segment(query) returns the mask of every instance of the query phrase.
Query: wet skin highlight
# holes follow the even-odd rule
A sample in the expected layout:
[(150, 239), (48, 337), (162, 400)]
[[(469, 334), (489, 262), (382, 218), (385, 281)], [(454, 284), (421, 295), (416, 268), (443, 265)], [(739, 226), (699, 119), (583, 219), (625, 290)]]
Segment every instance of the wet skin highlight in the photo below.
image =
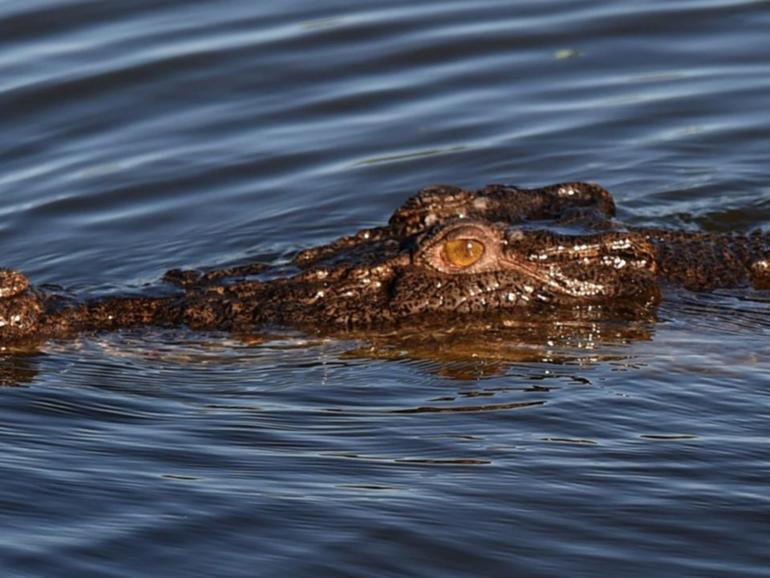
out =
[(574, 182), (533, 189), (491, 184), (474, 192), (442, 184), (424, 188), (395, 211), (386, 225), (361, 231), (328, 244), (298, 252), (291, 265), (254, 263), (220, 269), (169, 271), (157, 285), (145, 289), (142, 294), (82, 301), (31, 286), (23, 273), (0, 269), (0, 343), (66, 337), (80, 332), (142, 326), (187, 326), (193, 329), (247, 331), (264, 324), (289, 325), (318, 332), (422, 322), (450, 323), (459, 316), (477, 317), (564, 312), (583, 307), (601, 307), (629, 312), (647, 311), (659, 301), (662, 287), (673, 284), (695, 292), (737, 287), (770, 288), (770, 238), (764, 233), (741, 235), (626, 227), (614, 221), (615, 203), (610, 193), (598, 185)]

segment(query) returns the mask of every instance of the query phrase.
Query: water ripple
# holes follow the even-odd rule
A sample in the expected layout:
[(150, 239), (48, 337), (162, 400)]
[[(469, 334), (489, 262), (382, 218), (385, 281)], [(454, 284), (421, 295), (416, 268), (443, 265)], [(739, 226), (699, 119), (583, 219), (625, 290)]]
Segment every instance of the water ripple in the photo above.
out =
[[(444, 330), (315, 338), (292, 331), (233, 336), (176, 330), (87, 335), (34, 350), (0, 352), (0, 440), (2, 459), (0, 567), (12, 576), (173, 575), (283, 576), (370, 575), (543, 575), (756, 576), (768, 567), (767, 431), (770, 315), (765, 293), (733, 291), (702, 295), (672, 291), (653, 320), (637, 323), (535, 321), (483, 332), (460, 324)], [(393, 208), (424, 184), (444, 182), (474, 187), (493, 181), (532, 185), (577, 179), (599, 181), (615, 193), (622, 221), (717, 231), (768, 229), (767, 168), (770, 20), (766, 2), (743, 0), (600, 3), (581, 0), (372, 2), (131, 1), (0, 0), (0, 234), (5, 266), (24, 269), (36, 283), (60, 283), (79, 294), (141, 286), (173, 267), (289, 258), (298, 250), (386, 220)]]

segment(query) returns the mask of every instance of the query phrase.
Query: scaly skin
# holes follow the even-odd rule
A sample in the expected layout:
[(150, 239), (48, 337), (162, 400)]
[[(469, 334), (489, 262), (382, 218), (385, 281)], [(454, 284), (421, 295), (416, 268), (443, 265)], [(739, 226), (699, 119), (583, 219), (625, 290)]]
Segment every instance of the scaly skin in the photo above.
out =
[[(746, 236), (621, 227), (613, 221), (614, 201), (607, 191), (594, 184), (568, 183), (532, 190), (493, 184), (474, 192), (447, 186), (426, 187), (395, 212), (385, 226), (363, 230), (329, 244), (299, 252), (291, 268), (254, 264), (205, 272), (170, 270), (158, 287), (164, 293), (72, 302), (30, 287), (23, 274), (0, 269), (0, 343), (68, 336), (78, 332), (150, 325), (167, 326), (186, 325), (195, 329), (247, 330), (262, 324), (290, 325), (322, 331), (424, 321), (451, 323), (457, 315), (482, 316), (566, 312), (582, 307), (599, 307), (627, 312), (647, 310), (659, 300), (661, 285), (672, 284), (699, 291), (745, 286), (770, 288), (770, 238), (761, 234)], [(449, 247), (453, 245), (472, 252), (458, 264)]]

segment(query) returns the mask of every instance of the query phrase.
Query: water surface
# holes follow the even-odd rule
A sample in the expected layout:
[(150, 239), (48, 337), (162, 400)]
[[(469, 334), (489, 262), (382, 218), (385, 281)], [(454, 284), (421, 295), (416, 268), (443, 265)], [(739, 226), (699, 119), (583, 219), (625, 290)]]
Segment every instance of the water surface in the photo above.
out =
[[(725, 292), (712, 295), (672, 294), (653, 321), (502, 328), (481, 340), (457, 327), (427, 335), (321, 338), (289, 330), (250, 337), (153, 330), (91, 335), (0, 360), (0, 478), (0, 567), (6, 576), (571, 576), (769, 576), (770, 300), (767, 295)], [(624, 222), (720, 231), (770, 228), (770, 34), (770, 3), (765, 1), (691, 0), (625, 3), (576, 0), (373, 2), (130, 1), (0, 0), (0, 238), (4, 266), (22, 269), (37, 283), (58, 283), (83, 293), (138, 286), (170, 269), (254, 259), (286, 260), (298, 250), (382, 221), (420, 186), (440, 182), (476, 188), (490, 181), (535, 186), (566, 180), (595, 180), (614, 192)]]

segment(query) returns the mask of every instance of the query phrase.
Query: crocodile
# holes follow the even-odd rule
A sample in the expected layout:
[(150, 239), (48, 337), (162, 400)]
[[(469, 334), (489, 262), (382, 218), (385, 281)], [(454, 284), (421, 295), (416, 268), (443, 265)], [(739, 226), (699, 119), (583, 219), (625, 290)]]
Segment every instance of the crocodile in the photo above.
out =
[(263, 325), (291, 326), (317, 332), (347, 330), (408, 323), (453, 323), (462, 317), (534, 315), (558, 315), (596, 308), (632, 316), (655, 307), (666, 287), (677, 286), (694, 292), (737, 287), (770, 289), (770, 236), (764, 233), (732, 234), (624, 226), (616, 221), (613, 195), (595, 183), (572, 182), (531, 189), (493, 183), (475, 191), (447, 185), (426, 186), (397, 209), (384, 226), (364, 229), (321, 246), (300, 251), (290, 263), (251, 263), (221, 268), (168, 271), (158, 283), (127, 295), (79, 299), (50, 288), (33, 287), (25, 275), (11, 269), (0, 269), (0, 343), (67, 337), (82, 332), (145, 326), (186, 326), (194, 330), (248, 331)]

